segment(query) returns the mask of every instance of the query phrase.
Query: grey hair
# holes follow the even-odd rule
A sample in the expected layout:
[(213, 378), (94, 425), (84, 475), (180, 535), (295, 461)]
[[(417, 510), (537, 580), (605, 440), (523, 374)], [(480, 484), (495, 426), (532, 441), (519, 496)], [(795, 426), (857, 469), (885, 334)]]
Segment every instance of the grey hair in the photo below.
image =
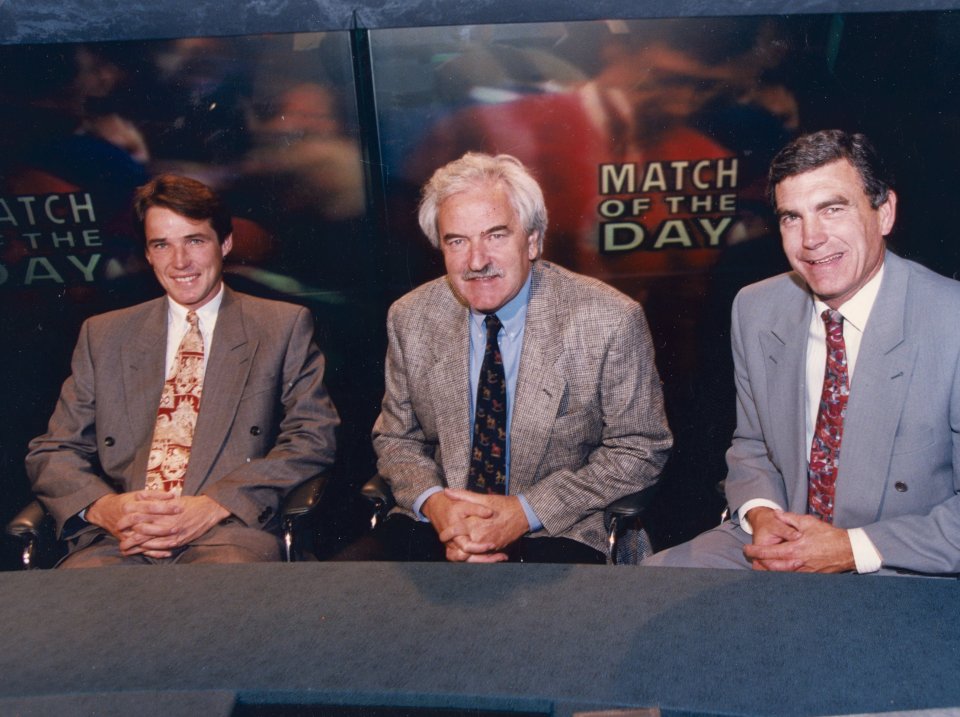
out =
[(525, 235), (537, 234), (538, 257), (542, 253), (544, 237), (547, 225), (547, 212), (541, 188), (527, 168), (515, 157), (505, 154), (494, 156), (480, 153), (468, 152), (461, 157), (437, 169), (423, 188), (418, 213), (420, 227), (433, 246), (439, 249), (440, 240), (437, 222), (440, 207), (445, 200), (456, 194), (483, 186), (500, 185), (505, 189), (512, 207), (519, 219)]

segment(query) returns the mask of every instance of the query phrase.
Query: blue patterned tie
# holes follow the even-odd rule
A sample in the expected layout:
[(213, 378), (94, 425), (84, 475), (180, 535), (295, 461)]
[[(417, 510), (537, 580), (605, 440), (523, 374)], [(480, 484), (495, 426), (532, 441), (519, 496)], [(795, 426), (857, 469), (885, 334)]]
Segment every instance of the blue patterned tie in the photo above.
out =
[(500, 494), (506, 494), (506, 403), (507, 397), (505, 373), (497, 337), (502, 325), (497, 315), (488, 315), (485, 319), (487, 334), (486, 346), (477, 388), (471, 462), (468, 479), (468, 489), (476, 492)]

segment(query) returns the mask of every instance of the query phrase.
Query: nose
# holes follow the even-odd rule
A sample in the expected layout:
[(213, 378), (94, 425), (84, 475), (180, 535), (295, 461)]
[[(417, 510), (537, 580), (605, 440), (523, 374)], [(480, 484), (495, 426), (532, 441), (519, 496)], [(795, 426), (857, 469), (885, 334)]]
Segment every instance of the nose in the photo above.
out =
[(488, 264), (489, 260), (482, 241), (475, 241), (470, 243), (468, 255), (468, 268), (472, 271), (478, 271), (483, 269)]
[(804, 249), (816, 249), (825, 242), (826, 236), (819, 218), (815, 217), (803, 219), (802, 228), (802, 238)]
[(175, 245), (173, 249), (173, 264), (175, 268), (180, 269), (186, 268), (189, 263), (189, 256), (186, 247), (179, 245)]

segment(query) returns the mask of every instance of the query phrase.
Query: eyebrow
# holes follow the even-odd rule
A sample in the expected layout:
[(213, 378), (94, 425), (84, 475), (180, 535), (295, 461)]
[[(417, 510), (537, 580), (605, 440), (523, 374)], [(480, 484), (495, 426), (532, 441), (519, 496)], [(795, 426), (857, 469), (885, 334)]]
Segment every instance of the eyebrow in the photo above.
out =
[(821, 210), (833, 205), (838, 205), (849, 206), (851, 203), (847, 197), (841, 195), (837, 195), (828, 199), (817, 203), (815, 209)]
[[(510, 227), (507, 225), (499, 225), (483, 230), (480, 234), (481, 237), (499, 232), (510, 231)], [(445, 241), (455, 238), (469, 238), (465, 235), (452, 232), (443, 235), (442, 240)]]
[[(842, 195), (836, 195), (825, 200), (818, 202), (815, 206), (815, 211), (820, 211), (830, 206), (838, 205), (847, 206), (851, 206), (851, 201), (846, 197)], [(775, 215), (779, 218), (786, 216), (798, 216), (800, 212), (787, 208), (778, 208)]]
[[(185, 240), (199, 238), (208, 238), (205, 234), (201, 233), (193, 233), (191, 234), (185, 235), (181, 238)], [(147, 238), (146, 241), (147, 243), (159, 241), (170, 241), (170, 238), (165, 236), (161, 237), (155, 237)]]

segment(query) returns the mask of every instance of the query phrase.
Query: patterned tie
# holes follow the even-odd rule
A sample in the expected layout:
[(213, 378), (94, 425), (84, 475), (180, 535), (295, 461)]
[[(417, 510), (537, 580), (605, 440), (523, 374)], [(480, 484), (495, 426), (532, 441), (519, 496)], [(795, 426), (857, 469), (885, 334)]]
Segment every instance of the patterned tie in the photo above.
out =
[(821, 316), (825, 324), (827, 353), (825, 373), (819, 409), (816, 421), (808, 471), (809, 490), (808, 495), (808, 513), (828, 523), (832, 523), (834, 502), (835, 484), (837, 477), (844, 418), (849, 394), (849, 382), (846, 350), (842, 332), (843, 318), (839, 312), (827, 308)]
[(163, 387), (148, 463), (146, 489), (171, 491), (177, 494), (181, 493), (189, 459), (194, 431), (200, 404), (204, 372), (204, 347), (197, 314), (191, 310), (187, 315), (189, 328), (181, 342), (176, 354), (171, 373)]
[(472, 455), (468, 479), (468, 489), (480, 493), (506, 494), (506, 401), (507, 397), (505, 371), (497, 337), (502, 325), (497, 315), (487, 315), (485, 322), (488, 336), (477, 389)]

